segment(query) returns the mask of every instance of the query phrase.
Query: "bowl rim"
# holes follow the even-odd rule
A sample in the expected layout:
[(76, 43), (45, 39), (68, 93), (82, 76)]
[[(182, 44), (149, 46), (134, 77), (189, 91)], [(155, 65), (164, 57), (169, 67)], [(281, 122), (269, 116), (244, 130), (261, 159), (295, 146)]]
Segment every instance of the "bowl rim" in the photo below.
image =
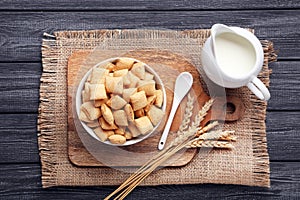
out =
[(81, 79), (78, 85), (76, 90), (75, 101), (75, 108), (78, 120), (81, 124), (86, 132), (95, 139), (102, 143), (107, 144), (113, 146), (127, 146), (135, 144), (144, 140), (154, 133), (156, 130), (160, 125), (163, 120), (163, 117), (160, 121), (153, 129), (152, 131), (147, 134), (138, 137), (127, 141), (123, 144), (114, 144), (107, 140), (103, 142), (97, 137), (92, 128), (88, 127), (85, 122), (84, 122), (79, 119), (80, 107), (82, 105), (82, 101), (81, 94), (84, 87), (84, 85), (88, 77), (91, 73), (93, 69), (106, 63), (115, 61), (116, 60), (122, 58), (128, 58), (133, 60), (136, 62), (140, 62), (144, 64), (145, 66), (145, 70), (154, 75), (154, 79), (156, 83), (156, 84), (160, 85), (160, 89), (162, 90), (163, 94), (163, 101), (162, 110), (166, 115), (166, 109), (167, 103), (166, 92), (165, 87), (160, 77), (155, 71), (155, 70), (148, 65), (148, 64), (134, 58), (128, 57), (112, 57), (114, 58), (109, 58), (99, 62), (89, 69)]

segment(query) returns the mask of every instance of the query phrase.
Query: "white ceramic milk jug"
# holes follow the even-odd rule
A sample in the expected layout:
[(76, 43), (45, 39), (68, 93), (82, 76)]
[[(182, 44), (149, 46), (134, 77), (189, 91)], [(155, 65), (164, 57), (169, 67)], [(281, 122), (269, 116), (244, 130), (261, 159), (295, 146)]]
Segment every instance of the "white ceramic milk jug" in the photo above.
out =
[(204, 71), (209, 78), (218, 85), (228, 88), (237, 88), (243, 86), (247, 86), (260, 100), (268, 100), (270, 97), (270, 93), (264, 84), (257, 77), (263, 66), (264, 54), (262, 46), (256, 36), (250, 32), (242, 28), (236, 27), (231, 27), (221, 24), (214, 24), (211, 29), (211, 36), (206, 41), (203, 47), (201, 57)]

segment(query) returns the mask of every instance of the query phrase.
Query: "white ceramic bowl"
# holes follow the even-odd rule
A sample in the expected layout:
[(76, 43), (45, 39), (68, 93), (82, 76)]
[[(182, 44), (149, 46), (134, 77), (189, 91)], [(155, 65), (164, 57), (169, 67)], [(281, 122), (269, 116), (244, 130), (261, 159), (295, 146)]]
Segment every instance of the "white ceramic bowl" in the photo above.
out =
[[(112, 62), (120, 58), (121, 57), (114, 57), (116, 58), (111, 58), (100, 62), (94, 66), (84, 75), (79, 84), (77, 89), (76, 96), (76, 108), (77, 116), (79, 119), (80, 107), (82, 103), (81, 93), (84, 88), (84, 85), (88, 77), (91, 73), (93, 68), (103, 65), (103, 66), (107, 63)], [(162, 81), (156, 72), (149, 66), (145, 63), (145, 70), (150, 73), (154, 75), (154, 79), (156, 83), (156, 86), (163, 91), (163, 101), (162, 110), (165, 114), (167, 100), (166, 99), (166, 92)], [(162, 120), (154, 127), (152, 131), (147, 134), (143, 135), (140, 135), (140, 136), (127, 141), (123, 144), (113, 144), (108, 140), (107, 140), (103, 143), (115, 146), (126, 146), (134, 144), (139, 142), (147, 138), (153, 133), (154, 133), (157, 128), (160, 124)], [(79, 120), (86, 131), (95, 139), (101, 142), (102, 142), (96, 135), (92, 129), (86, 125), (86, 123)], [(141, 61), (131, 58), (130, 58), (137, 62), (141, 62)]]

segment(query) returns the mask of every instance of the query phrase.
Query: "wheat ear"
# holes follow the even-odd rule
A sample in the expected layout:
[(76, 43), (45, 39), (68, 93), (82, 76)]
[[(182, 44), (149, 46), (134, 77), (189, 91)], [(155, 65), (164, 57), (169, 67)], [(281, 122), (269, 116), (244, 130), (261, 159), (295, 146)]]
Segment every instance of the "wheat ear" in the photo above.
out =
[(203, 134), (211, 130), (217, 126), (218, 125), (220, 124), (216, 121), (213, 122), (209, 124), (203, 128), (199, 129), (199, 130), (195, 135), (195, 137), (198, 137)]
[(122, 199), (126, 197), (130, 192), (159, 166), (173, 155), (183, 148), (187, 146), (189, 143), (188, 139), (195, 136), (199, 130), (198, 126), (199, 126), (201, 121), (203, 120), (211, 106), (214, 100), (209, 100), (203, 107), (196, 116), (191, 126), (188, 126), (187, 129), (174, 140), (172, 142), (168, 147), (150, 160), (139, 169), (138, 169), (136, 173), (132, 175), (118, 188), (108, 196), (104, 199), (109, 199), (113, 196), (119, 192), (121, 192), (116, 198)]
[[(201, 131), (201, 128), (198, 128), (201, 122), (207, 114), (208, 110), (210, 109), (212, 105), (214, 100), (212, 99), (211, 99), (205, 103), (205, 104), (195, 117), (194, 121), (192, 123), (190, 127), (189, 125), (188, 131), (187, 131), (183, 134), (181, 134), (173, 140), (170, 144), (168, 148), (172, 146), (177, 145), (185, 141), (192, 136), (194, 136), (190, 134), (193, 133), (196, 135), (197, 131), (198, 133), (200, 129)], [(196, 132), (193, 131), (197, 130), (196, 131)]]
[(186, 129), (187, 131), (190, 121), (191, 117), (193, 112), (192, 113), (194, 106), (193, 107), (194, 103), (194, 99), (195, 98), (191, 97), (190, 93), (189, 93), (184, 115), (183, 120), (181, 124), (177, 133), (179, 135), (181, 135)]
[(232, 135), (229, 135), (225, 137), (220, 137), (219, 140), (226, 141), (231, 141), (236, 142), (237, 141), (237, 137)]
[(216, 130), (212, 130), (210, 131), (209, 131), (205, 133), (204, 133), (198, 137), (199, 139), (206, 140), (224, 140), (235, 141), (236, 138), (230, 134), (234, 133), (234, 131), (228, 131)]
[[(207, 114), (207, 113), (211, 107), (214, 102), (214, 99), (211, 99), (207, 101), (199, 112), (200, 113), (196, 116), (197, 123), (198, 121), (198, 126), (200, 125), (200, 121), (201, 123), (202, 121)], [(198, 116), (199, 118), (198, 120), (197, 118)]]
[(205, 141), (201, 140), (197, 139), (199, 140), (194, 140), (187, 144), (186, 147), (187, 148), (197, 148), (201, 147), (212, 148), (214, 147), (219, 148), (229, 149), (233, 149), (234, 147), (233, 145), (227, 142), (221, 141), (209, 141), (211, 140)]

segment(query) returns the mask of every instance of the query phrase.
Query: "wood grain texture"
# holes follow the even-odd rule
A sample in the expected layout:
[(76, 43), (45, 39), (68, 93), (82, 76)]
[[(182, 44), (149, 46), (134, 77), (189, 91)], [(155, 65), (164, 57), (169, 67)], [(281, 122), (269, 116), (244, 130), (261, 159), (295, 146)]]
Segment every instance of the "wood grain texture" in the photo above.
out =
[(234, 1), (226, 0), (221, 3), (217, 0), (206, 1), (204, 0), (197, 1), (197, 0), (184, 1), (180, 0), (164, 0), (166, 1), (154, 0), (150, 1), (144, 0), (115, 0), (117, 1), (103, 0), (98, 1), (96, 0), (83, 1), (75, 0), (70, 0), (58, 1), (56, 0), (48, 1), (45, 3), (41, 1), (21, 0), (14, 0), (13, 2), (8, 0), (4, 0), (0, 2), (0, 10), (55, 10), (53, 11), (62, 10), (121, 10), (179, 10), (220, 9), (220, 10), (227, 9), (273, 9), (296, 8), (300, 8), (300, 3), (297, 1), (290, 1), (286, 0), (282, 1), (276, 0), (271, 3), (267, 1), (262, 1), (258, 3), (253, 3), (253, 1), (249, 0)]
[[(19, 163), (24, 162), (26, 163), (39, 162), (38, 148), (37, 143), (37, 133), (36, 126), (37, 114), (1, 114), (0, 117), (0, 153), (0, 163)], [(300, 112), (267, 112), (267, 132), (268, 150), (270, 155), (270, 159), (273, 161), (279, 160), (280, 161), (296, 160), (300, 161), (300, 138), (298, 133), (300, 129)]]
[[(39, 81), (42, 68), (40, 63), (0, 63), (0, 113), (11, 113), (15, 112), (20, 113), (37, 112), (39, 95)], [(271, 94), (271, 98), (268, 105), (268, 111), (277, 110), (300, 110), (299, 98), (298, 98), (300, 91), (300, 61), (287, 62), (287, 61), (271, 63), (269, 65), (273, 72), (270, 77), (271, 85), (270, 90)]]
[[(200, 199), (273, 199), (296, 199), (300, 197), (300, 172), (298, 163), (292, 162), (275, 162), (271, 164), (271, 189), (264, 188), (230, 185), (205, 184), (191, 185), (168, 185), (145, 187), (138, 187), (135, 191), (131, 193), (128, 199)], [(10, 200), (17, 199), (29, 199), (33, 200), (38, 199), (72, 199), (76, 200), (83, 199), (102, 199), (117, 187), (64, 187), (45, 189), (41, 189), (40, 168), (39, 164), (13, 164), (11, 165), (2, 165), (1, 168), (0, 178), (1, 182), (0, 199)]]
[(298, 29), (300, 18), (300, 14), (298, 10), (255, 10), (251, 11), (236, 11), (228, 13), (227, 11), (184, 11), (180, 12), (164, 11), (151, 11), (147, 12), (141, 11), (121, 12), (123, 11), (97, 12), (0, 12), (0, 61), (41, 61), (41, 56), (40, 49), (43, 32), (52, 33), (53, 31), (64, 30), (108, 29), (130, 29), (137, 28), (186, 29), (209, 28), (215, 23), (221, 23), (249, 28), (254, 28), (257, 36), (261, 39), (265, 39), (273, 41), (275, 45), (275, 49), (280, 49), (279, 58), (300, 58), (300, 47), (298, 44), (300, 37)]
[(42, 71), (41, 64), (37, 63), (0, 63), (0, 113), (4, 113), (15, 112), (19, 113), (26, 112), (37, 112), (39, 100), (39, 88), (41, 72)]
[(294, 61), (292, 62), (276, 62), (269, 65), (273, 72), (270, 76), (270, 88), (271, 98), (268, 105), (268, 110), (300, 110), (299, 98), (300, 90), (300, 61)]
[(36, 125), (37, 119), (37, 114), (0, 114), (0, 139), (1, 137), (0, 144), (0, 163), (8, 163), (35, 162), (39, 162)]

